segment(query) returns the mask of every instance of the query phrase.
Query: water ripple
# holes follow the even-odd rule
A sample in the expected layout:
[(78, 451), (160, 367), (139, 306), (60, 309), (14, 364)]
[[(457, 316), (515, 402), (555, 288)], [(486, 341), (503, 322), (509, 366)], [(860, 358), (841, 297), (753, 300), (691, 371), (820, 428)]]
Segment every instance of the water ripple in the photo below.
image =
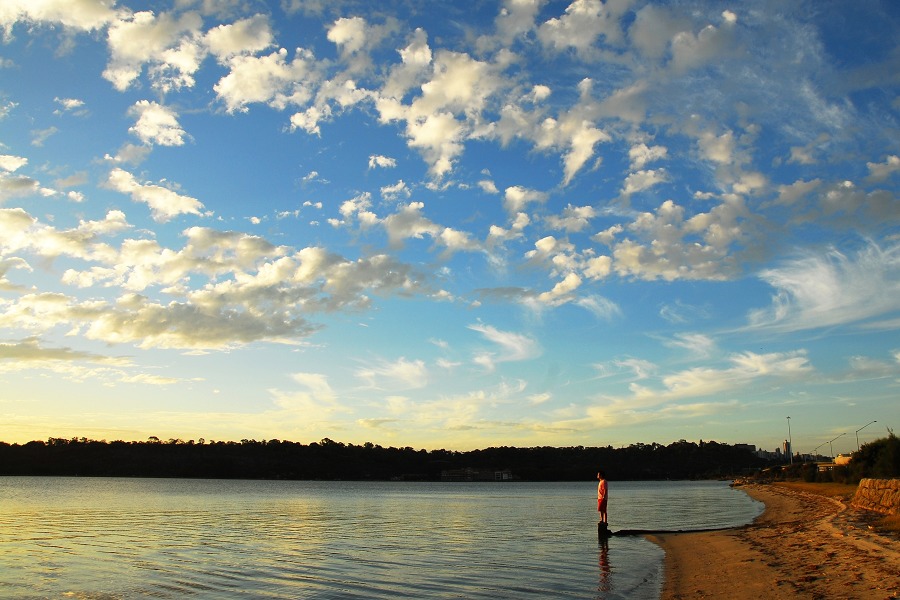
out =
[[(597, 546), (591, 484), (349, 484), (345, 483), (35, 478), (0, 478), (0, 597), (101, 599), (124, 598), (405, 598), (657, 598), (660, 585), (661, 551), (642, 539), (611, 539), (606, 546)], [(672, 493), (688, 502), (680, 516), (699, 527), (749, 521), (757, 509), (744, 495), (731, 497), (726, 486), (682, 486), (675, 492), (621, 483), (613, 487), (621, 501), (613, 515), (622, 528), (656, 526), (666, 518), (653, 512), (672, 508)]]

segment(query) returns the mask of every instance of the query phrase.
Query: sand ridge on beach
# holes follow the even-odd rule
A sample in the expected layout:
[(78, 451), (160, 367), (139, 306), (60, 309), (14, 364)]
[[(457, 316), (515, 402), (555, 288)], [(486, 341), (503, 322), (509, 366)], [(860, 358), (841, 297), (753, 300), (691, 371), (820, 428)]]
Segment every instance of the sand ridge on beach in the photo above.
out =
[(652, 535), (647, 537), (665, 549), (665, 579), (662, 600), (705, 598), (756, 599), (776, 600), (782, 598), (861, 599), (885, 599), (900, 598), (900, 541), (871, 531), (859, 523), (860, 513), (837, 500), (776, 485), (751, 484), (742, 487), (748, 494), (766, 505), (765, 512), (750, 525), (722, 531)]

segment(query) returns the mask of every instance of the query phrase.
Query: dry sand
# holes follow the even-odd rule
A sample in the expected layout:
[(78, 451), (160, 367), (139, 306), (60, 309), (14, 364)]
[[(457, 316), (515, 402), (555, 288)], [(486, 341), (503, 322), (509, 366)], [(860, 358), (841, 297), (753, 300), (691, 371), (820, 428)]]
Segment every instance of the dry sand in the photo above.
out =
[(877, 534), (865, 525), (864, 514), (836, 500), (775, 485), (752, 484), (742, 487), (750, 496), (765, 503), (766, 510), (753, 524), (731, 530), (647, 536), (665, 550), (665, 580), (662, 599), (726, 598), (731, 599), (880, 599), (900, 599), (900, 540)]

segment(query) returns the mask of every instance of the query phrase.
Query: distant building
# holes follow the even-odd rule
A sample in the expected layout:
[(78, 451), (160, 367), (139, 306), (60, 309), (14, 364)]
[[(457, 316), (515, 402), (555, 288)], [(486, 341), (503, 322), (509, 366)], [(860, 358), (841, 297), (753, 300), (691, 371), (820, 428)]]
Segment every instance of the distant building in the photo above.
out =
[(783, 443), (782, 448), (783, 455), (786, 457), (790, 457), (792, 453), (791, 445), (789, 441), (784, 439)]
[(756, 456), (763, 459), (777, 462), (781, 462), (782, 453), (780, 449), (776, 449), (775, 451), (769, 451), (760, 449), (755, 452)]
[(462, 482), (506, 481), (513, 481), (513, 476), (510, 470), (498, 470), (484, 469), (465, 468), (461, 469), (455, 469), (445, 470), (441, 472), (441, 481)]

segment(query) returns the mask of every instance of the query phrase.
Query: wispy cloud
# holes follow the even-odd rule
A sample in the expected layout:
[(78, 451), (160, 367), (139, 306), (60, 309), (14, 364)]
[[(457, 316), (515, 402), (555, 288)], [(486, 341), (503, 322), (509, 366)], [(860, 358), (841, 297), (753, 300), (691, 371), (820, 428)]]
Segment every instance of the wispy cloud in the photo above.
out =
[(769, 308), (752, 310), (749, 315), (750, 327), (790, 331), (814, 329), (860, 323), (873, 318), (890, 316), (900, 309), (900, 245), (893, 244), (883, 247), (871, 242), (854, 253), (849, 255), (834, 249), (818, 254), (807, 253), (760, 272), (759, 277), (776, 290)]

